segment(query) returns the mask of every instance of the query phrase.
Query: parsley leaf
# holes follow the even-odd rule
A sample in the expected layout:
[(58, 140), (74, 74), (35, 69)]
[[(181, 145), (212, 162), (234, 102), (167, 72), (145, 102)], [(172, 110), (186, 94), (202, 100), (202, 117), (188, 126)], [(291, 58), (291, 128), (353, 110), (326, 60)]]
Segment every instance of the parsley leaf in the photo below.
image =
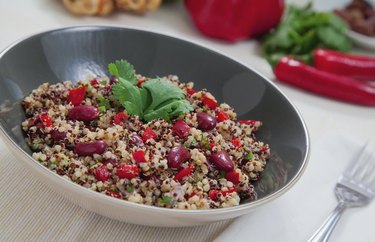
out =
[(164, 196), (159, 200), (160, 205), (174, 205), (175, 203), (175, 202), (172, 198), (172, 197), (166, 195), (162, 195)]
[(120, 77), (118, 83), (112, 85), (112, 90), (115, 97), (120, 104), (125, 107), (129, 115), (136, 115), (140, 117), (141, 119), (143, 116), (143, 110), (142, 97), (141, 92), (139, 88), (133, 85), (128, 81)]
[[(112, 91), (116, 99), (127, 111), (131, 115), (136, 115), (140, 118), (148, 122), (155, 119), (161, 119), (170, 120), (180, 115), (193, 110), (189, 102), (185, 98), (183, 91), (179, 87), (168, 80), (160, 78), (151, 79), (147, 81), (139, 88), (135, 85), (136, 81), (134, 68), (127, 62), (123, 60), (117, 61), (108, 65), (109, 71), (112, 75), (118, 76), (119, 82), (113, 85), (112, 86)], [(135, 82), (129, 81), (134, 78)], [(126, 73), (122, 75), (121, 73)]]
[(130, 63), (125, 60), (117, 60), (113, 63), (111, 63), (108, 65), (108, 69), (110, 73), (110, 74), (118, 78), (120, 78), (120, 77), (126, 80), (135, 85), (137, 84), (137, 80), (134, 67)]
[(102, 95), (98, 95), (97, 100), (98, 98), (99, 104), (99, 109), (103, 110), (104, 112), (105, 110), (110, 108), (110, 104), (108, 99), (105, 99)]

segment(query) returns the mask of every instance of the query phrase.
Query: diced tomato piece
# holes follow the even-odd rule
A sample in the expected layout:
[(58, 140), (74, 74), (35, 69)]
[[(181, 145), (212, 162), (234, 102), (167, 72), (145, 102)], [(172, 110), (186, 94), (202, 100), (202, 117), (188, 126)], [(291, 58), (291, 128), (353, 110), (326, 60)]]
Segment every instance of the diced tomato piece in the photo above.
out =
[(232, 139), (231, 143), (237, 148), (240, 148), (242, 145), (240, 140), (241, 139), (236, 138)]
[(253, 125), (258, 121), (254, 120), (239, 120), (238, 122), (241, 124)]
[(218, 122), (222, 122), (226, 120), (229, 120), (229, 118), (228, 114), (218, 109), (214, 112), (216, 113), (216, 118)]
[(194, 165), (191, 165), (186, 168), (185, 168), (180, 171), (175, 175), (174, 180), (180, 182), (185, 178), (191, 175), (191, 174), (194, 169)]
[(230, 188), (226, 191), (221, 191), (223, 190), (220, 191), (221, 193), (224, 197), (228, 194), (232, 193), (236, 191), (236, 188), (232, 187), (233, 188)]
[(239, 182), (239, 173), (236, 172), (236, 171), (232, 171), (227, 173), (225, 178), (229, 181), (233, 183), (235, 185), (237, 185)]
[(150, 139), (157, 139), (158, 136), (157, 135), (151, 128), (146, 128), (143, 133), (142, 135), (142, 139), (144, 143), (145, 142)]
[(70, 90), (68, 98), (68, 102), (72, 103), (75, 106), (77, 106), (81, 104), (85, 96), (86, 91), (86, 87), (84, 86)]
[(210, 146), (211, 151), (216, 145), (216, 144), (212, 142), (212, 143), (209, 144)]
[(186, 91), (189, 97), (190, 96), (191, 96), (196, 93), (196, 90), (188, 88), (187, 87)]
[(147, 162), (145, 158), (145, 154), (143, 150), (139, 150), (135, 152), (132, 155), (136, 163), (143, 163)]
[(268, 150), (268, 147), (267, 146), (264, 146), (261, 148), (261, 152), (264, 152)]
[(180, 120), (178, 120), (174, 125), (172, 129), (174, 133), (175, 134), (179, 136), (181, 138), (185, 137), (189, 133), (190, 129), (190, 126), (185, 123), (184, 121)]
[(116, 192), (110, 191), (106, 191), (106, 194), (109, 196), (116, 198), (121, 198), (121, 194), (120, 194)]
[(106, 165), (102, 164), (102, 165), (96, 168), (95, 171), (95, 176), (97, 180), (98, 178), (98, 180), (103, 182), (107, 181), (110, 177), (111, 174), (107, 168)]
[(117, 167), (116, 174), (120, 179), (122, 179), (126, 178), (127, 179), (131, 179), (137, 177), (139, 174), (139, 170), (137, 166), (135, 165), (131, 165), (121, 164)]
[(39, 118), (41, 122), (43, 127), (52, 127), (53, 125), (53, 124), (49, 116), (47, 115), (49, 114), (41, 114), (40, 113)]
[(218, 104), (215, 100), (210, 98), (206, 96), (204, 96), (202, 101), (206, 107), (207, 106), (209, 109), (214, 110), (218, 105)]
[(113, 118), (113, 122), (118, 125), (122, 124), (128, 119), (128, 115), (123, 112), (120, 112), (116, 114)]

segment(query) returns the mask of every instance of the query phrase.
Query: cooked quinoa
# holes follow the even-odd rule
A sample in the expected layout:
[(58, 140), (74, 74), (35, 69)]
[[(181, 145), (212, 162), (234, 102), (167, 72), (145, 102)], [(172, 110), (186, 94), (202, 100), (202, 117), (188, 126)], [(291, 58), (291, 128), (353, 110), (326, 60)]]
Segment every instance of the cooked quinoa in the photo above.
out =
[[(254, 133), (261, 125), (260, 121), (247, 120), (237, 121), (234, 109), (225, 103), (219, 104), (207, 90), (194, 91), (192, 82), (185, 84), (180, 82), (177, 76), (170, 75), (165, 78), (183, 91), (193, 110), (172, 120), (155, 119), (145, 123), (136, 116), (129, 115), (113, 96), (111, 86), (117, 82), (115, 78), (97, 78), (87, 81), (79, 81), (76, 86), (70, 81), (54, 84), (44, 83), (23, 100), (22, 104), (28, 118), (22, 124), (27, 142), (34, 152), (33, 157), (47, 168), (63, 177), (84, 187), (103, 194), (135, 203), (178, 209), (207, 209), (229, 207), (239, 205), (242, 199), (256, 199), (253, 183), (258, 179), (270, 155), (269, 145), (257, 140)], [(211, 128), (202, 128), (198, 116), (202, 113), (209, 116), (215, 125)], [(73, 105), (70, 99), (71, 92), (84, 89), (84, 95), (80, 103)], [(75, 119), (77, 115), (89, 115), (93, 110), (98, 113), (93, 120)], [(142, 84), (149, 80), (145, 77), (137, 75), (138, 83)], [(90, 111), (85, 109), (90, 106)]]

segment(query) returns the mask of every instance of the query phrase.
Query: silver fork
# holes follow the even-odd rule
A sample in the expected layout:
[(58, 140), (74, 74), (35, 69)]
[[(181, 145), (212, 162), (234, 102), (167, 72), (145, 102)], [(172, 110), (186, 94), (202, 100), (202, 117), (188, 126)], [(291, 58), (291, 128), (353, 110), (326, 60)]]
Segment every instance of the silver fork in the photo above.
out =
[(343, 212), (346, 208), (353, 207), (363, 206), (369, 203), (375, 196), (375, 157), (372, 156), (374, 152), (370, 147), (368, 142), (361, 150), (359, 158), (350, 164), (345, 171), (340, 177), (335, 187), (335, 193), (338, 200), (338, 204), (334, 210), (310, 239), (309, 242), (326, 242), (329, 238), (340, 218)]

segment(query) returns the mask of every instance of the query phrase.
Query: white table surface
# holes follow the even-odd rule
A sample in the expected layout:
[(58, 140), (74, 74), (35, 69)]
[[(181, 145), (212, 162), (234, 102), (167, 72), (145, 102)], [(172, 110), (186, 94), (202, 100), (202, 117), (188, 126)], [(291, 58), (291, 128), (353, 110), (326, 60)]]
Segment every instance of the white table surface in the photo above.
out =
[[(248, 40), (234, 44), (230, 44), (204, 37), (194, 27), (182, 4), (171, 4), (163, 7), (158, 11), (142, 16), (138, 16), (119, 12), (107, 17), (76, 17), (66, 12), (60, 0), (30, 0), (16, 1), (0, 0), (0, 49), (4, 49), (14, 41), (32, 34), (55, 28), (75, 25), (94, 24), (123, 26), (155, 31), (196, 42), (217, 50), (259, 71), (273, 80), (273, 75), (267, 62), (256, 54), (259, 44), (253, 40)], [(349, 134), (365, 140), (375, 137), (375, 108), (364, 107), (343, 103), (312, 95), (285, 85), (277, 83), (283, 92), (292, 100), (304, 117), (311, 136), (312, 149), (314, 149), (314, 144), (321, 134), (330, 131)], [(363, 225), (373, 226), (373, 221), (363, 221)], [(302, 2), (296, 0), (292, 2)]]

